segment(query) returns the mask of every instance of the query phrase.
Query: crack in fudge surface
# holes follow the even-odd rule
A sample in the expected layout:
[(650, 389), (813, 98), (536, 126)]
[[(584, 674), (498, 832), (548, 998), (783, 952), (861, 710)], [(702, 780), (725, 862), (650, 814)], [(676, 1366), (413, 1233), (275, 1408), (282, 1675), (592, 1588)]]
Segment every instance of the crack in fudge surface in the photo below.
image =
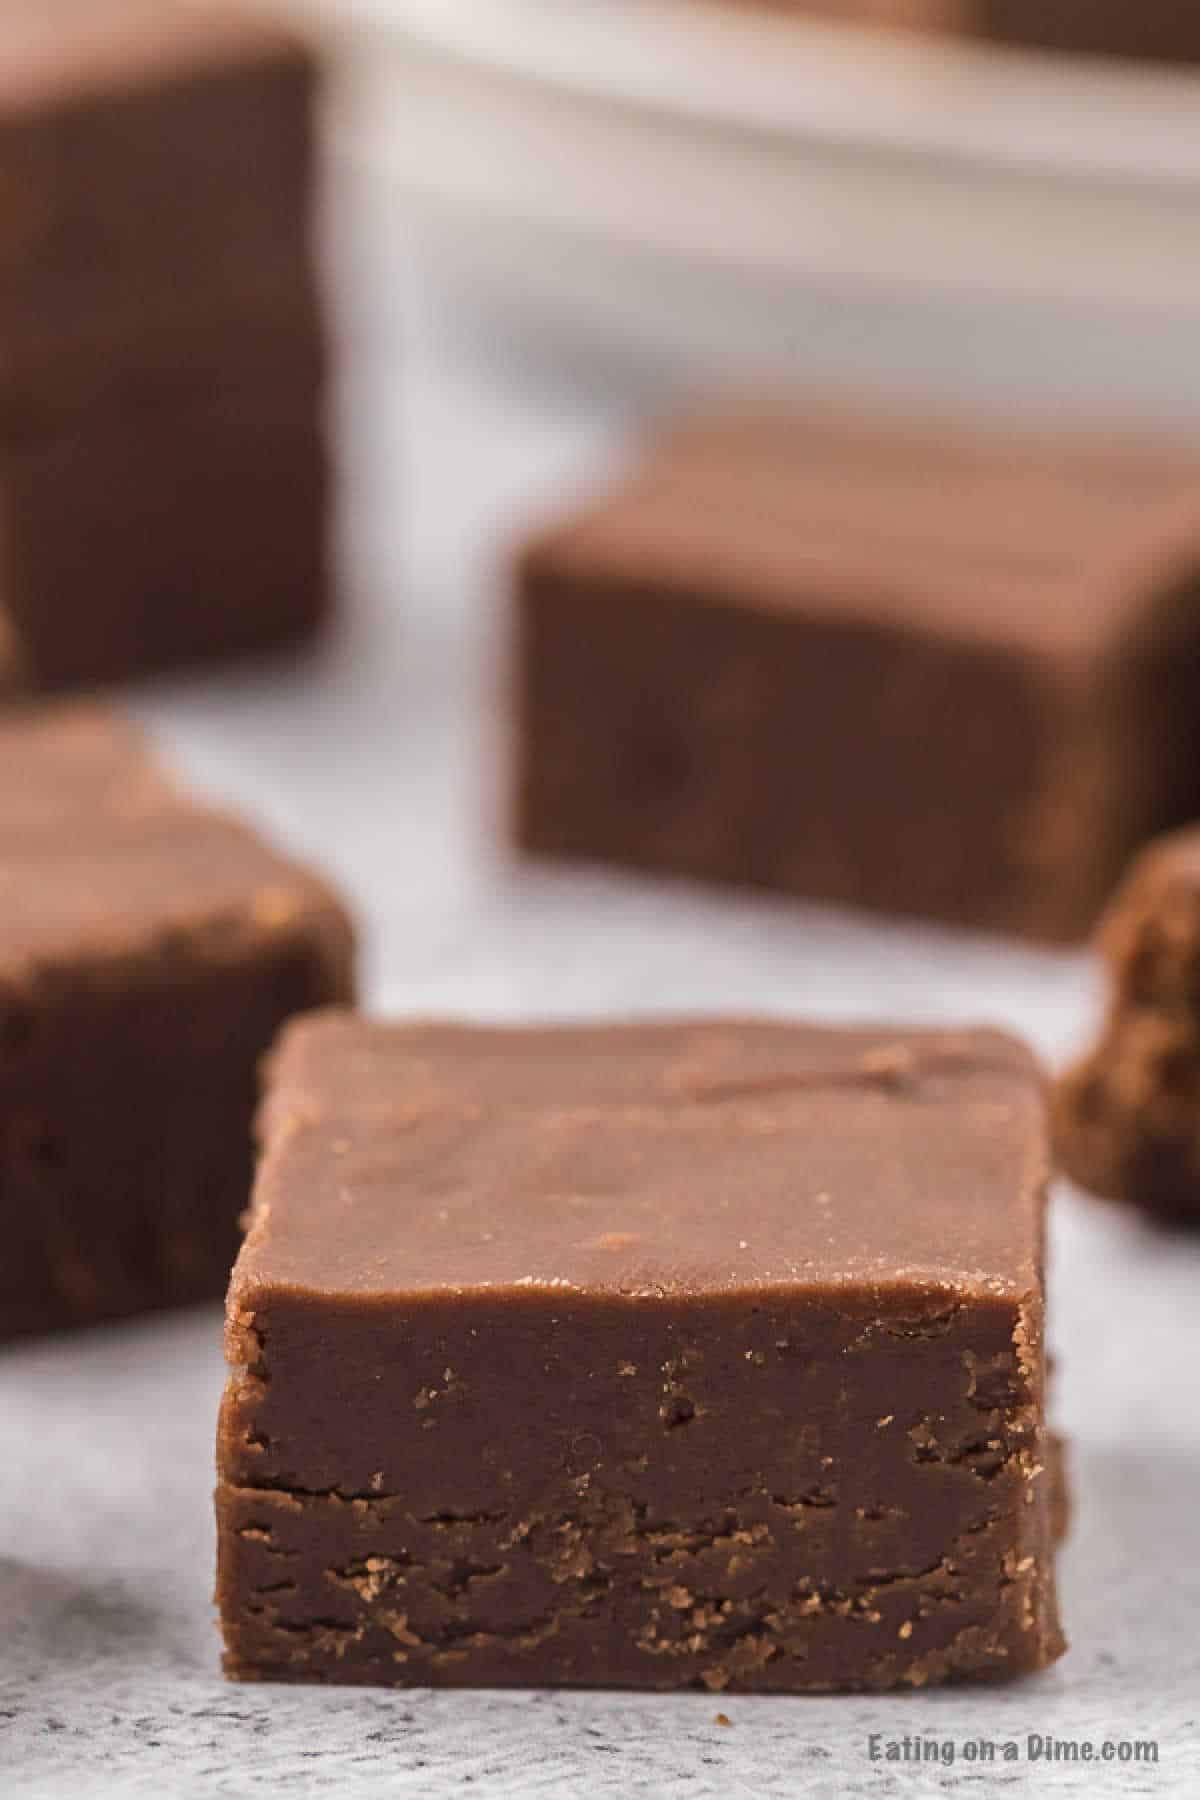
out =
[(998, 1033), (828, 1030), (742, 1020), (544, 1029), (372, 1025), (334, 1012), (293, 1025), (275, 1056), (260, 1125), (265, 1153), (227, 1311), (230, 1375), (219, 1436), (220, 1595), (230, 1674), (348, 1681), (838, 1689), (1010, 1674), (1043, 1667), (1062, 1648), (1053, 1596), (1054, 1450), (1044, 1428), (1041, 1255), (1045, 1148), (1039, 1075), (1025, 1049)]

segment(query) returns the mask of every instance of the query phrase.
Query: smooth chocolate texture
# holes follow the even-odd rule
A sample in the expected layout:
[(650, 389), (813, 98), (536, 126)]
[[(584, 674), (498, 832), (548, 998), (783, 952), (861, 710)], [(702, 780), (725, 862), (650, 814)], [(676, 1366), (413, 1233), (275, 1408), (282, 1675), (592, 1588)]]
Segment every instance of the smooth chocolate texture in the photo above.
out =
[(792, 1691), (889, 1687), (1035, 1671), (1060, 1653), (1053, 1570), (1056, 1451), (1045, 1433), (1042, 1234), (1046, 1159), (1040, 1079), (1025, 1049), (1000, 1034), (835, 1030), (730, 1020), (540, 1029), (371, 1024), (335, 1010), (289, 1027), (272, 1063), (260, 1127), (264, 1153), (226, 1314), (230, 1373), (219, 1429), (219, 1594), (229, 1674), (237, 1678), (498, 1686), (557, 1684)]
[(1137, 843), (1200, 809), (1194, 691), (1200, 648), (1195, 602), (1200, 583), (1200, 457), (1169, 445), (998, 437), (960, 427), (849, 416), (814, 407), (808, 414), (724, 414), (667, 436), (617, 489), (540, 533), (518, 559), (516, 839), (532, 851), (590, 858), (1061, 941), (1084, 936)]
[(1053, 1112), (1058, 1157), (1074, 1180), (1097, 1195), (1128, 1201), (1167, 1222), (1200, 1226), (1200, 829), (1191, 829), (1161, 839), (1138, 858), (1102, 924), (1097, 941), (1109, 981), (1108, 1010), (1095, 1045), (1058, 1080)]
[(297, 1011), (352, 996), (352, 928), (338, 899), (322, 880), (269, 847), (243, 824), (190, 800), (152, 760), (136, 732), (95, 708), (16, 711), (0, 726), (0, 1191), (5, 1253), (0, 1269), (0, 1338), (78, 1325), (218, 1295), (227, 1282), (250, 1185), (257, 1064), (283, 1022)]

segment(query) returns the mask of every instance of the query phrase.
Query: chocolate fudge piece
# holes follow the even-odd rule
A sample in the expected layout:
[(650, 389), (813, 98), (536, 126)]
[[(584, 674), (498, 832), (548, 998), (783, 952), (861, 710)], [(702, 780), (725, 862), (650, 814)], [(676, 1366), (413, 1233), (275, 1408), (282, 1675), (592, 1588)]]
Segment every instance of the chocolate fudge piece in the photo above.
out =
[(1111, 992), (1107, 1016), (1097, 1044), (1055, 1084), (1053, 1115), (1058, 1156), (1072, 1179), (1098, 1195), (1127, 1200), (1168, 1221), (1200, 1223), (1200, 828), (1163, 838), (1140, 855), (1102, 923), (1097, 944), (1109, 970)]
[(1200, 642), (1195, 596), (1200, 577), (1200, 456), (1173, 446), (1006, 439), (955, 428), (840, 417), (815, 408), (810, 414), (720, 417), (670, 435), (616, 491), (541, 534), (520, 557), (517, 575), (518, 753), (515, 835), (526, 849), (753, 884), (800, 895), (1065, 941), (1085, 934), (1135, 844), (1200, 809), (1194, 693)]
[(1200, 61), (1200, 14), (1190, 0), (1147, 0), (1132, 6), (1128, 0), (972, 0), (969, 21), (986, 36), (1005, 42), (1045, 50), (1185, 62)]
[(806, 1690), (876, 1688), (1035, 1671), (1060, 1654), (1052, 1553), (1056, 1511), (1044, 1414), (1043, 1291), (1044, 1117), (1038, 1074), (1022, 1046), (995, 1032), (886, 1032), (729, 1021), (542, 1029), (370, 1024), (335, 1010), (290, 1027), (274, 1059), (260, 1124), (264, 1153), (227, 1307), (229, 1378), (219, 1429), (219, 1598), (232, 1677), (461, 1685), (566, 1684)]
[(300, 641), (324, 621), (331, 596), (327, 533), (330, 475), (325, 438), (326, 345), (310, 241), (314, 169), (315, 57), (291, 31), (232, 7), (179, 0), (16, 0), (0, 20), (0, 600), (6, 682), (40, 690), (87, 685)]
[(0, 1276), (0, 1337), (76, 1325), (219, 1294), (227, 1282), (250, 1184), (258, 1062), (282, 1023), (296, 1011), (352, 996), (352, 931), (342, 906), (324, 882), (274, 851), (239, 822), (192, 802), (157, 768), (134, 731), (94, 709), (13, 713), (0, 727), (0, 1204), (6, 1249)]
[[(241, 381), (235, 368), (207, 387), (201, 380), (176, 383), (167, 403), (94, 409), (64, 432), (26, 438), (0, 454), (0, 496), (8, 510), (7, 529), (0, 546), (0, 599), (6, 603), (10, 658), (27, 686), (48, 690), (126, 678), (217, 657), (275, 649), (306, 640), (326, 618), (332, 586), (327, 518), (332, 473), (310, 379), (314, 358), (287, 350), (277, 371), (254, 371)], [(64, 497), (70, 496), (70, 528), (64, 529)], [(283, 372), (290, 365), (300, 379), (290, 387)]]
[(277, 294), (282, 302), (309, 281), (309, 220), (313, 154), (312, 107), (316, 71), (312, 53), (292, 31), (236, 6), (173, 0), (8, 0), (0, 17), (0, 384), (34, 360), (54, 366), (63, 346), (80, 339), (106, 357), (155, 319), (240, 314), (247, 295)]
[(978, 38), (1042, 50), (1188, 62), (1200, 60), (1200, 18), (1190, 0), (1146, 0), (1139, 6), (1124, 0), (737, 0), (738, 5), (755, 4), (776, 11), (867, 26), (884, 26)]
[(247, 394), (242, 417), (252, 414), (252, 402), (302, 398), (311, 410), (327, 379), (329, 360), (317, 292), (311, 284), (285, 296), (247, 296), (245, 306), (234, 313), (147, 316), (135, 336), (108, 342), (102, 349), (76, 336), (59, 344), (51, 370), (32, 363), (11, 371), (0, 387), (0, 456), (19, 451), (24, 444), (85, 434), (98, 422), (135, 429), (146, 419), (175, 417), (207, 393)]

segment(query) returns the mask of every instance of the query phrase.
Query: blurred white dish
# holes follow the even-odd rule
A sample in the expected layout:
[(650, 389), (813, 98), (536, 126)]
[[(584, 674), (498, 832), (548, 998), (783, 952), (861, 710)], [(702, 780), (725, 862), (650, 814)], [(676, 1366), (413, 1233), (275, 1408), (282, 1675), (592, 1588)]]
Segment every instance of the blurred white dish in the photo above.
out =
[(306, 0), (321, 13), (348, 26), (361, 51), (355, 79), (367, 144), (413, 192), (440, 207), (783, 273), (814, 273), (1156, 305), (1200, 305), (1200, 75), (1020, 55), (936, 40), (862, 32), (692, 0)]
[[(1200, 386), (1189, 350), (1200, 315), (1200, 73), (1050, 58), (949, 41), (862, 31), (702, 0), (293, 0), (341, 33), (346, 55), (332, 110), (337, 143), (394, 182), (404, 204), (397, 221), (453, 257), (461, 290), (505, 297), (528, 319), (634, 339), (658, 357), (697, 348), (710, 368), (714, 355), (801, 364), (829, 322), (812, 317), (813, 294), (882, 306), (887, 367), (905, 366), (927, 387), (948, 359), (950, 389), (989, 380), (1001, 397), (1028, 366), (1031, 391), (1089, 396), (1096, 407), (1178, 414), (1200, 421)], [(847, 369), (832, 346), (832, 378), (879, 378), (871, 363), (877, 319), (844, 325)], [(989, 325), (894, 328), (897, 317), (932, 300), (1003, 322), (995, 343)], [(1013, 335), (1013, 308), (1039, 315)]]

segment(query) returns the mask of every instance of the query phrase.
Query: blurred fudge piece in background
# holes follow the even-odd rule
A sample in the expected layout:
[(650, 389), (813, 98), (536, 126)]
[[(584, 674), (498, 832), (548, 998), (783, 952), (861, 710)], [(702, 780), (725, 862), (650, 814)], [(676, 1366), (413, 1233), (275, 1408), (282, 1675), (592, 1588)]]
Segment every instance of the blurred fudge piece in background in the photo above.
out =
[(98, 707), (12, 707), (0, 723), (0, 1215), (6, 1253), (0, 1271), (0, 1340), (215, 1297), (224, 1287), (238, 1241), (237, 1217), (248, 1200), (258, 1062), (287, 1018), (306, 1008), (353, 998), (353, 931), (338, 897), (316, 874), (281, 854), (237, 819), (200, 804), (176, 786), (133, 729)]
[(326, 563), (327, 464), (323, 426), (326, 351), (312, 253), (314, 56), (289, 29), (232, 7), (159, 0), (9, 0), (0, 19), (0, 512), (0, 596), (8, 679), (46, 688), (107, 680), (300, 639), (322, 620), (330, 593)]
[(807, 414), (732, 412), (667, 435), (616, 490), (542, 533), (524, 550), (517, 573), (518, 699), (517, 840), (531, 851), (579, 856), (1067, 942), (1087, 932), (1134, 846), (1157, 831), (1200, 814), (1200, 454), (1165, 444), (998, 436), (948, 424), (843, 416), (815, 407)]
[(817, 19), (859, 25), (922, 31), (959, 31), (963, 29), (963, 0), (736, 0), (741, 6), (768, 5), (773, 9), (811, 16)]
[(1044, 50), (1191, 62), (1200, 60), (1200, 9), (1193, 0), (971, 0), (972, 21), (983, 34), (998, 41)]
[(1043, 50), (1161, 60), (1200, 61), (1200, 10), (1192, 0), (1145, 0), (1139, 5), (1127, 0), (738, 0), (739, 4), (759, 3), (800, 15), (864, 25), (950, 33)]
[(1095, 1046), (1059, 1079), (1054, 1094), (1053, 1116), (1059, 1160), (1073, 1180), (1102, 1197), (1128, 1201), (1167, 1222), (1200, 1226), (1200, 828), (1192, 827), (1158, 840), (1139, 855), (1103, 921), (1097, 944), (1109, 972), (1110, 992), (1107, 1015)]

